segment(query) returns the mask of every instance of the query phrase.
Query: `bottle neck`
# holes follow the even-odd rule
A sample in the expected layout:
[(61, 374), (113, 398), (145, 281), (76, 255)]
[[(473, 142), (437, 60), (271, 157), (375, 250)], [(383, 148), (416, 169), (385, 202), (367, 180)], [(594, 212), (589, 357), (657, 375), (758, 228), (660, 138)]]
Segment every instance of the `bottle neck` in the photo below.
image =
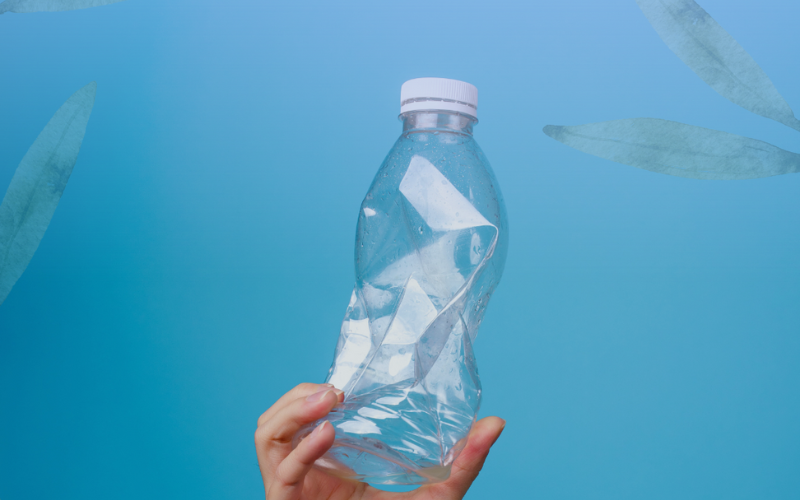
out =
[(401, 114), (399, 118), (403, 121), (403, 133), (407, 134), (425, 132), (445, 132), (462, 134), (472, 136), (473, 125), (477, 123), (477, 119), (472, 117), (454, 112), (438, 111), (413, 111)]

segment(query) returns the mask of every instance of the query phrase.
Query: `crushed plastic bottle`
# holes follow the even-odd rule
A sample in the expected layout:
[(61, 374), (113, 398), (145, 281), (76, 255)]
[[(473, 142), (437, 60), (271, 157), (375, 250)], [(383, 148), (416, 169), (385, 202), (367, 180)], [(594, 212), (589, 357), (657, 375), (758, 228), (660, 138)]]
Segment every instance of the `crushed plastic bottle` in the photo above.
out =
[[(480, 407), (481, 390), (473, 344), (490, 297), (502, 275), (507, 249), (507, 225), (502, 195), (486, 158), (471, 134), (477, 119), (477, 89), (468, 83), (440, 78), (423, 78), (407, 81), (401, 89), (401, 116), (404, 130), (378, 171), (359, 212), (355, 257), (356, 283), (342, 326), (335, 356), (327, 381), (345, 392), (345, 400), (324, 418), (333, 424), (336, 434), (334, 445), (314, 466), (334, 475), (376, 484), (422, 484), (445, 480), (464, 444)], [(295, 438), (295, 445), (318, 425), (321, 420), (305, 427)]]

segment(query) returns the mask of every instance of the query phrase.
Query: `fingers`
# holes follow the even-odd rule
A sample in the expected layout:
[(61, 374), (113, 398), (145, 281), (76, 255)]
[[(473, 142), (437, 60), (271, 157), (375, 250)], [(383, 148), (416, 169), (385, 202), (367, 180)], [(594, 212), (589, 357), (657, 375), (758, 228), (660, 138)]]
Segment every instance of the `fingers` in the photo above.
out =
[(267, 500), (294, 500), (299, 499), (303, 488), (303, 480), (316, 460), (322, 456), (334, 444), (335, 432), (330, 422), (325, 421), (321, 424), (298, 445), (279, 465), (267, 493)]
[(339, 395), (335, 389), (324, 389), (308, 396), (297, 399), (288, 403), (262, 424), (256, 432), (256, 441), (263, 444), (269, 441), (281, 443), (290, 443), (294, 434), (303, 426), (327, 415), (339, 401)]
[(451, 499), (455, 500), (463, 498), (472, 483), (478, 475), (493, 444), (497, 441), (505, 426), (505, 421), (497, 417), (486, 417), (475, 424), (468, 437), (468, 441), (464, 449), (453, 464), (450, 477), (447, 481), (419, 490), (421, 498)]
[(301, 384), (282, 398), (259, 419), (259, 426), (255, 433), (255, 442), (259, 465), (265, 486), (271, 483), (276, 471), (280, 464), (291, 452), (291, 441), (294, 435), (301, 426), (323, 417), (342, 399), (343, 393), (332, 388), (328, 385), (308, 384)]
[(298, 385), (285, 394), (280, 398), (265, 412), (258, 418), (258, 426), (260, 426), (275, 415), (278, 411), (294, 400), (306, 397), (323, 389), (336, 389), (332, 384), (303, 383)]

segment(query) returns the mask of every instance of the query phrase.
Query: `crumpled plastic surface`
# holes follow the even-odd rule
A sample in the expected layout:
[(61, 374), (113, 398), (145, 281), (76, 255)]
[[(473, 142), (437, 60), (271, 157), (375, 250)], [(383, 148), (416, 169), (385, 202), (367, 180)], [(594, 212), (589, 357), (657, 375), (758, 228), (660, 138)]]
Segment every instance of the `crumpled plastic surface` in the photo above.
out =
[[(356, 285), (346, 312), (328, 382), (345, 391), (345, 401), (326, 417), (337, 431), (334, 446), (315, 466), (337, 475), (378, 484), (418, 484), (441, 481), (449, 477), (450, 467), (462, 449), (480, 406), (481, 390), (473, 344), (490, 296), (500, 278), (505, 260), (507, 233), (503, 203), (495, 179), (482, 152), (470, 136), (447, 133), (417, 133), (401, 137), (379, 171), (360, 209), (356, 246)], [(295, 444), (316, 426), (318, 421), (297, 434)]]

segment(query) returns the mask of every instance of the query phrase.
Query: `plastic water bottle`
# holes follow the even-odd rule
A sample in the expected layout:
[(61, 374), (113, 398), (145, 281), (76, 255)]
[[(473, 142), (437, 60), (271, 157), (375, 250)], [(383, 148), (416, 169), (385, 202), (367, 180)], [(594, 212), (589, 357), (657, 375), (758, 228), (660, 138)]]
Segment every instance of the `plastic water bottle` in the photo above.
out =
[[(468, 83), (440, 78), (423, 78), (407, 81), (401, 88), (402, 133), (381, 166), (360, 208), (355, 253), (356, 284), (342, 325), (335, 356), (327, 381), (345, 392), (345, 400), (326, 417), (335, 427), (336, 437), (333, 448), (314, 465), (332, 474), (375, 484), (420, 484), (446, 480), (475, 420), (481, 402), (481, 389), (473, 345), (490, 297), (502, 275), (507, 249), (507, 223), (502, 195), (486, 158), (472, 135), (477, 120), (477, 89)], [(317, 421), (297, 434), (295, 444), (317, 425)]]

